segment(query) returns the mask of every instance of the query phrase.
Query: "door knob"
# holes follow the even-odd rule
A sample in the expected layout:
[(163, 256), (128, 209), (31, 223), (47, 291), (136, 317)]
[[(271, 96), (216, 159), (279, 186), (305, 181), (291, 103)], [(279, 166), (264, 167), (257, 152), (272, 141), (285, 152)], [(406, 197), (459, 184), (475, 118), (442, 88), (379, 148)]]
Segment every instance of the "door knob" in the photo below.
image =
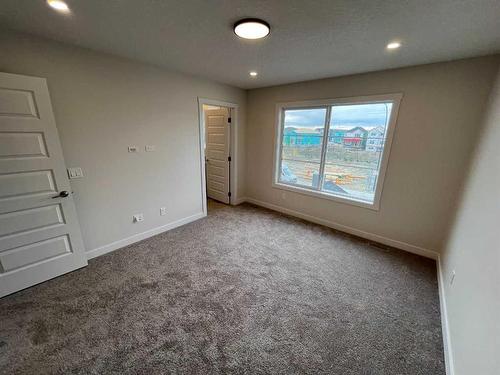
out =
[(61, 191), (57, 196), (51, 197), (55, 199), (56, 198), (64, 198), (69, 196), (69, 192), (67, 191)]

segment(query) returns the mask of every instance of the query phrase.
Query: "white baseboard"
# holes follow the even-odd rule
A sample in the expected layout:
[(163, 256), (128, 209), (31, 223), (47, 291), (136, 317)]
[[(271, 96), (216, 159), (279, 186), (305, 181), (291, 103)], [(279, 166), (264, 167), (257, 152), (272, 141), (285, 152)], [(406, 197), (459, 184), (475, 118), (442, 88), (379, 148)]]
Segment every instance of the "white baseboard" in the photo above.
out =
[(238, 198), (231, 202), (231, 205), (238, 205), (243, 203), (247, 201), (247, 198), (245, 197), (241, 197), (239, 198)]
[[(444, 278), (442, 272), (441, 261), (439, 255), (436, 251), (426, 249), (400, 241), (391, 239), (354, 228), (289, 209), (273, 204), (247, 197), (243, 197), (236, 200), (233, 204), (238, 205), (242, 203), (247, 202), (296, 217), (354, 235), (426, 257), (437, 260), (437, 270), (441, 317), (443, 341), (443, 345), (447, 375), (454, 375), (453, 357), (452, 353), (447, 314), (446, 300), (444, 292)], [(161, 233), (200, 219), (207, 215), (203, 213), (200, 213), (178, 220), (160, 227), (155, 228), (100, 247), (86, 252), (88, 260), (108, 253), (134, 243)]]
[(173, 229), (197, 220), (202, 218), (207, 215), (202, 212), (197, 214), (189, 216), (159, 227), (151, 229), (147, 231), (140, 233), (134, 235), (88, 251), (86, 253), (88, 260), (108, 253), (118, 249), (169, 230)]
[(441, 316), (444, 356), (445, 354), (446, 375), (454, 375), (453, 357), (452, 353), (447, 314), (446, 301), (444, 293), (444, 280), (439, 253), (435, 251), (409, 244), (401, 241), (395, 240), (330, 221), (289, 209), (273, 204), (251, 198), (244, 198), (245, 201), (250, 203), (293, 216), (351, 234), (373, 241), (377, 242), (409, 252), (436, 260)]
[[(419, 255), (436, 260), (437, 264), (437, 270), (443, 340), (446, 370), (446, 375), (454, 375), (453, 357), (452, 353), (447, 314), (446, 300), (444, 292), (444, 279), (439, 254), (435, 251), (423, 248), (400, 241), (391, 239), (378, 235), (306, 214), (252, 198), (243, 197), (236, 200), (233, 204), (238, 205), (242, 203), (247, 202), (276, 211), (296, 217), (354, 235), (390, 246)], [(207, 215), (202, 212), (197, 214), (178, 220), (160, 227), (155, 228), (100, 247), (86, 252), (87, 258), (91, 259), (108, 253), (131, 244), (200, 219)]]
[(449, 375), (455, 375), (454, 367), (453, 356), (448, 320), (447, 307), (444, 286), (444, 279), (442, 266), (440, 257), (438, 257), (437, 264), (437, 268), (438, 284), (440, 304), (441, 319), (443, 342), (444, 358), (445, 356), (446, 374)]
[(341, 224), (306, 214), (280, 206), (248, 197), (244, 199), (250, 203), (283, 213), (325, 226), (379, 243), (380, 243), (432, 259), (437, 260), (439, 255), (436, 251), (427, 249), (400, 241), (388, 238)]

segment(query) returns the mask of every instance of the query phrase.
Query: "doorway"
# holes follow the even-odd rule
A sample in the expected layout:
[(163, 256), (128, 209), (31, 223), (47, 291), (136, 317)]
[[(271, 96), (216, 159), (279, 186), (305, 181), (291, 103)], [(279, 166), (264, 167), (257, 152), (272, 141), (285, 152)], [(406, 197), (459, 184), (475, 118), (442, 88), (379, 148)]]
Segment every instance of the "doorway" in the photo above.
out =
[(199, 99), (200, 113), (200, 141), (203, 187), (203, 196), (204, 212), (206, 213), (208, 199), (225, 204), (235, 204), (236, 200), (234, 192), (236, 184), (236, 157), (237, 108), (236, 104), (207, 99)]
[(230, 165), (231, 161), (230, 146), (231, 118), (231, 109), (227, 107), (208, 105), (203, 105), (205, 124), (205, 160), (206, 182), (206, 197), (229, 205), (231, 196), (230, 175)]

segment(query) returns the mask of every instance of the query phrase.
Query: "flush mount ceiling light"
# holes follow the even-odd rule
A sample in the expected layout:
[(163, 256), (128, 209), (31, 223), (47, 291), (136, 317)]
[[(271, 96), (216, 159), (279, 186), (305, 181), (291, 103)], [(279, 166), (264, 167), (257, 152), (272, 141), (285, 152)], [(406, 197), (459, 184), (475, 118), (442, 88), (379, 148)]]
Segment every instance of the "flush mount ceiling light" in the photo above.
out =
[(47, 0), (47, 4), (53, 8), (54, 9), (60, 12), (67, 13), (69, 12), (69, 8), (67, 4), (63, 1), (59, 0)]
[(400, 42), (394, 41), (396, 42), (391, 42), (387, 44), (386, 48), (389, 50), (392, 50), (397, 49), (401, 47), (401, 42)]
[(270, 27), (268, 23), (262, 20), (253, 18), (246, 18), (248, 19), (243, 19), (235, 23), (233, 29), (235, 34), (240, 37), (246, 39), (258, 39), (263, 38), (270, 33)]
[(251, 77), (255, 77), (259, 74), (255, 71), (250, 71), (249, 74)]

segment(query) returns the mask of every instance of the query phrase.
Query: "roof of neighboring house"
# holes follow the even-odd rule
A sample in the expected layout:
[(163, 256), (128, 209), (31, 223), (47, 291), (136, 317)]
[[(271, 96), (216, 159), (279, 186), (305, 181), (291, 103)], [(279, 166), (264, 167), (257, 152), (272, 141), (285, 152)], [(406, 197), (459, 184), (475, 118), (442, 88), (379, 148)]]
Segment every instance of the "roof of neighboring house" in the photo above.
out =
[(284, 134), (294, 134), (309, 135), (313, 135), (315, 136), (319, 134), (319, 132), (317, 128), (313, 129), (309, 128), (301, 128), (287, 127), (284, 132), (286, 133)]
[(357, 130), (361, 130), (362, 132), (367, 133), (368, 131), (362, 127), (358, 126), (356, 127), (355, 127), (351, 129), (350, 129), (347, 131), (345, 132), (349, 133), (353, 132)]
[(369, 131), (369, 133), (376, 132), (384, 133), (385, 132), (385, 128), (382, 126), (378, 126), (374, 128)]

